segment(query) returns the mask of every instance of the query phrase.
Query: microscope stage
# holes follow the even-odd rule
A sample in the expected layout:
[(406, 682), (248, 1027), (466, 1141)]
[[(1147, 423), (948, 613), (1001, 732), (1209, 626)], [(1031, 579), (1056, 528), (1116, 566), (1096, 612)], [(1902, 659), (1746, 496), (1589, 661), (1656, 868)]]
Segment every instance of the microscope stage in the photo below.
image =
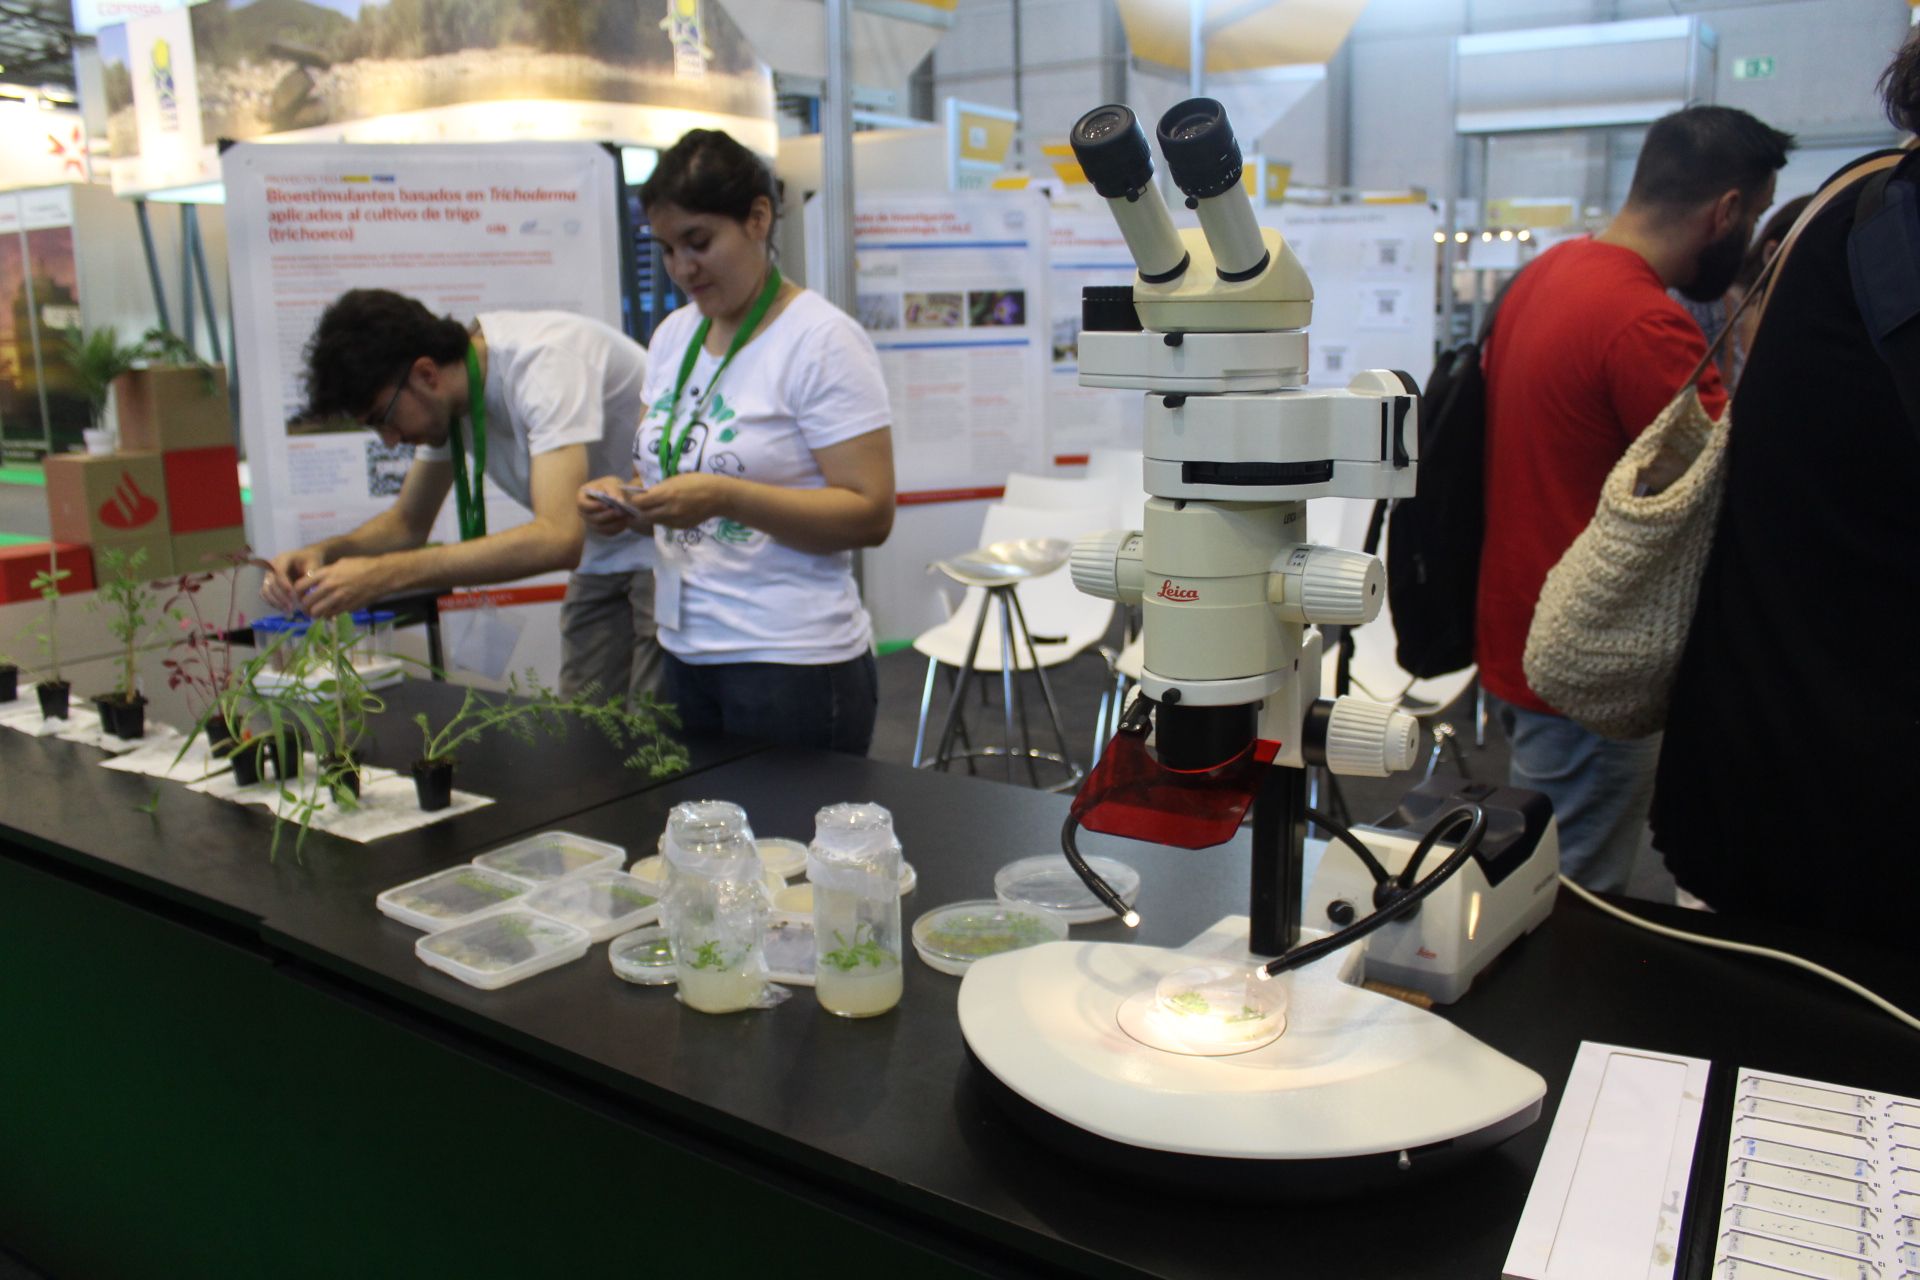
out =
[(1541, 1076), (1480, 1043), (1441, 1017), (1357, 986), (1358, 946), (1275, 980), (1290, 983), (1286, 1031), (1268, 1045), (1229, 1056), (1196, 1056), (1147, 1047), (1121, 1029), (1121, 1006), (1171, 973), (1221, 956), (1220, 939), (1236, 936), (1244, 959), (1245, 917), (1230, 917), (1181, 951), (1113, 943), (1058, 942), (987, 958), (970, 968), (960, 990), (959, 1013), (964, 1038), (980, 1063), (1016, 1096), (1076, 1128), (1129, 1147), (1230, 1161), (1315, 1161), (1410, 1153), (1439, 1144), (1452, 1152), (1497, 1141), (1536, 1118), (1546, 1089)]

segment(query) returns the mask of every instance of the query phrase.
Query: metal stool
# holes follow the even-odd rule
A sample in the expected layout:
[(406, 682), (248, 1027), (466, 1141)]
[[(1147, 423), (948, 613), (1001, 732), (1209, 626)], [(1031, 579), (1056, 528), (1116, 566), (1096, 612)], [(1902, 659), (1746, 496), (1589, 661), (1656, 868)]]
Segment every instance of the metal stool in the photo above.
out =
[[(1020, 582), (1060, 570), (1070, 557), (1071, 543), (1059, 538), (1029, 538), (999, 542), (931, 565), (961, 585), (986, 592), (952, 693), (933, 760), (922, 763), (923, 736), (916, 739), (915, 766), (947, 770), (954, 759), (973, 759), (1005, 756), (1008, 782), (1015, 782), (1018, 763), (1024, 759), (1032, 786), (1041, 786), (1037, 764), (1043, 761), (1066, 770), (1066, 778), (1048, 789), (1061, 790), (1078, 784), (1085, 772), (1071, 757), (1058, 709), (1015, 588)], [(965, 734), (961, 711), (972, 680), (989, 610), (999, 615), (1002, 696), (1006, 744), (955, 750), (955, 739)], [(1027, 721), (1025, 696), (1015, 678), (1019, 665), (1017, 643), (1022, 639), (1039, 685), (1059, 751), (1036, 750)], [(933, 698), (933, 671), (930, 667), (923, 695), (921, 714), (922, 736)], [(1013, 746), (1017, 706), (1021, 747)]]

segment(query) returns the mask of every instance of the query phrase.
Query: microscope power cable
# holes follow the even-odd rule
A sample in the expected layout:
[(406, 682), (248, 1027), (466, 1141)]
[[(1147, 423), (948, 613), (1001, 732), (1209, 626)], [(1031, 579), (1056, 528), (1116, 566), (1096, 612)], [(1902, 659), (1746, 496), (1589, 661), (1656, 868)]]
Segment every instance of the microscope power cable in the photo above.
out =
[(1561, 885), (1592, 906), (1627, 923), (1659, 935), (1712, 948), (1774, 960), (1803, 969), (1834, 983), (1859, 996), (1912, 1029), (1920, 1030), (1920, 1020), (1862, 985), (1819, 964), (1780, 950), (1714, 938), (1658, 924), (1607, 903), (1563, 874), (1559, 879)]

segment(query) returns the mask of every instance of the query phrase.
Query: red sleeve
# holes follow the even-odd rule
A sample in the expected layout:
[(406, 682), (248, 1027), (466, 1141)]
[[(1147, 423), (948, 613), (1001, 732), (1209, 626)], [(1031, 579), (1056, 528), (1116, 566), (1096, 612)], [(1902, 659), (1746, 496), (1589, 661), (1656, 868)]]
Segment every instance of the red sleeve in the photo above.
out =
[[(1707, 351), (1706, 340), (1698, 325), (1678, 307), (1650, 311), (1620, 332), (1609, 347), (1605, 362), (1605, 372), (1615, 413), (1629, 441), (1651, 424), (1671, 401)], [(1717, 369), (1710, 363), (1700, 379), (1699, 389), (1703, 405), (1710, 415), (1718, 417), (1726, 406), (1726, 393)]]

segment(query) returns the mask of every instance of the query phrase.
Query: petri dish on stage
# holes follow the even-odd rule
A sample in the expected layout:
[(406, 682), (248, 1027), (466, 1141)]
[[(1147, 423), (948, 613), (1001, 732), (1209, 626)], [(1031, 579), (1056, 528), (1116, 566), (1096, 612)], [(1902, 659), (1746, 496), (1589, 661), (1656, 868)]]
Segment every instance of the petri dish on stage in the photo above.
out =
[(523, 896), (533, 887), (525, 881), (487, 869), (463, 864), (399, 885), (378, 895), (376, 905), (382, 913), (409, 926), (428, 931), (444, 929), (503, 906)]
[(915, 949), (925, 963), (942, 972), (959, 976), (981, 958), (1050, 942), (1067, 939), (1068, 923), (1058, 915), (1041, 908), (1012, 905), (990, 900), (975, 900), (941, 906), (918, 917), (911, 930)]
[(570, 877), (543, 886), (529, 894), (524, 901), (525, 908), (585, 929), (593, 942), (603, 941), (636, 927), (658, 921), (660, 914), (660, 885), (617, 870), (603, 870)]
[(668, 934), (664, 926), (652, 925), (631, 931), (614, 939), (609, 947), (609, 961), (614, 973), (623, 980), (639, 985), (660, 986), (675, 984), (676, 971)]
[(485, 990), (498, 989), (579, 958), (592, 945), (585, 929), (527, 910), (509, 909), (426, 935), (415, 943), (416, 954), (423, 962), (467, 984)]
[(525, 838), (481, 854), (473, 859), (474, 864), (535, 884), (541, 884), (600, 869), (618, 869), (625, 861), (625, 850), (619, 846), (560, 831), (549, 831)]
[[(1003, 866), (994, 876), (994, 889), (998, 900), (1011, 905), (1041, 907), (1073, 924), (1093, 923), (1114, 917), (1075, 872), (1065, 856), (1056, 854), (1023, 858)], [(1135, 905), (1140, 889), (1140, 876), (1132, 866), (1108, 857), (1093, 855), (1085, 858), (1090, 868), (1107, 881), (1128, 907)]]

